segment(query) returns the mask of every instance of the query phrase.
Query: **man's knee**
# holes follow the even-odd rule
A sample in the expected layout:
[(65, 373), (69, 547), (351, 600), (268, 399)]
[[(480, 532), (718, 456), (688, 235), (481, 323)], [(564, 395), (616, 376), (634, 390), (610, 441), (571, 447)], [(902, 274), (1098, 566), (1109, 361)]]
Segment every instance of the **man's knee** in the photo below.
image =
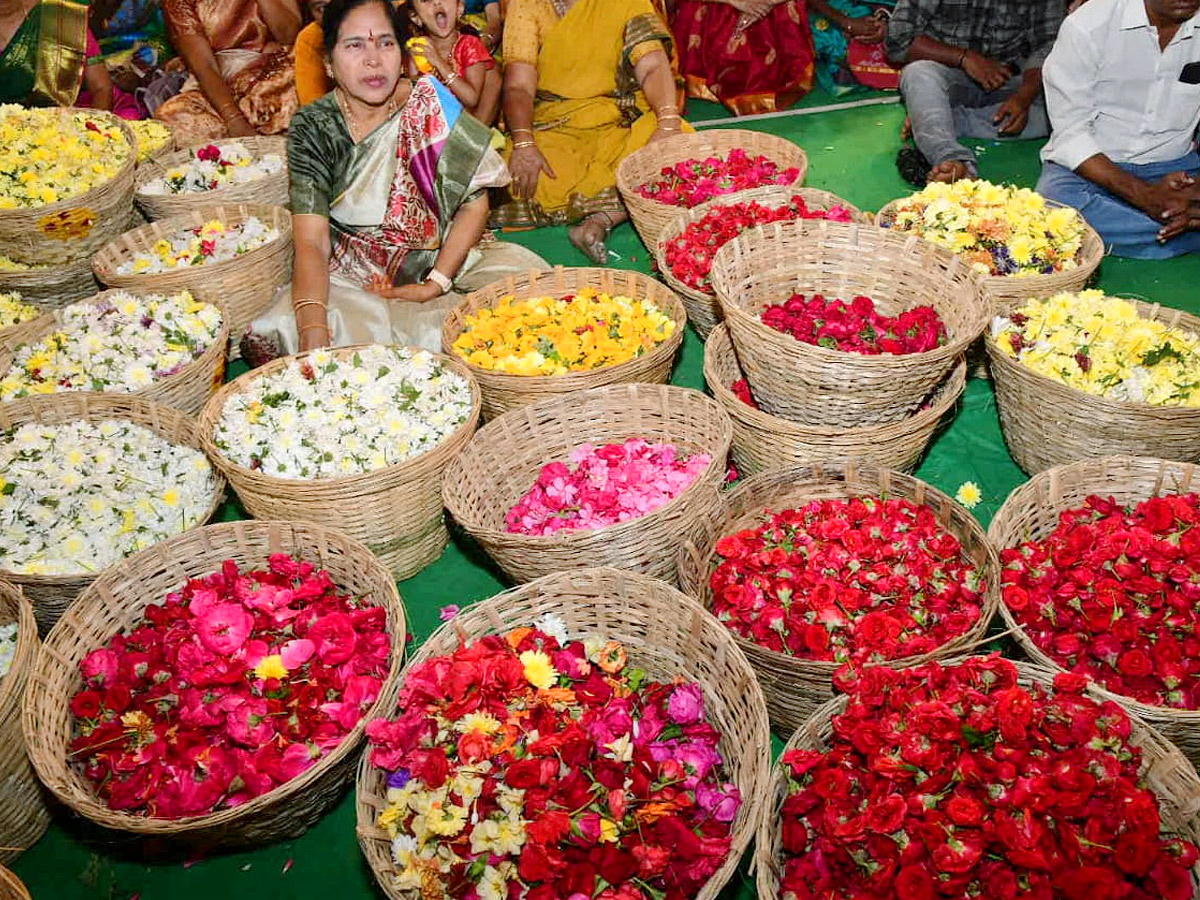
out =
[(914, 91), (935, 89), (948, 90), (950, 86), (953, 69), (940, 63), (930, 60), (919, 60), (905, 64), (901, 70), (899, 87), (902, 94), (908, 95)]

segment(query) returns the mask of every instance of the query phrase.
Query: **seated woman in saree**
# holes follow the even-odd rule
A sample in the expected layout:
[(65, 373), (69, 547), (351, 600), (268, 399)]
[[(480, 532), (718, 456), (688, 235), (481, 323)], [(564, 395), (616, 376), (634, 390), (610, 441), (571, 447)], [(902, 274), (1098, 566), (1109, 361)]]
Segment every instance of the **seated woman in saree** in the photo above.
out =
[(811, 90), (814, 74), (815, 53), (805, 0), (677, 0), (671, 25), (680, 56), (680, 65), (689, 97), (721, 103), (738, 116), (776, 111), (791, 106)]
[(162, 0), (170, 39), (191, 73), (181, 92), (156, 108), (154, 115), (172, 128), (180, 145), (232, 136), (281, 133), (286, 130), (297, 105), (291, 47), (301, 27), (301, 12), (296, 0)]
[(862, 87), (895, 90), (899, 84), (899, 71), (888, 63), (883, 42), (887, 32), (887, 21), (897, 0), (869, 0), (863, 4), (855, 0), (807, 0), (816, 57), (816, 79), (819, 87), (829, 93), (837, 96)]
[(512, 0), (506, 14), (503, 44), (505, 67), (503, 113), (511, 136), (509, 163), (513, 178), (512, 200), (497, 210), (492, 223), (509, 229), (568, 224), (571, 242), (597, 264), (607, 263), (606, 239), (611, 228), (628, 218), (615, 186), (617, 166), (625, 156), (648, 143), (683, 129), (669, 57), (670, 34), (649, 0)]
[(296, 113), (289, 135), (289, 162), (295, 259), (292, 285), (283, 291), (275, 306), (251, 325), (242, 350), (252, 362), (327, 345), (338, 346), (368, 342), (401, 343), (439, 350), (444, 315), (468, 292), (505, 276), (549, 267), (533, 252), (509, 243), (482, 240), (488, 216), (487, 188), (506, 185), (509, 176), (501, 158), (489, 145), (490, 131), (463, 110), (452, 94), (434, 79), (401, 80), (405, 21), (386, 0), (332, 0), (325, 13), (322, 27), (337, 89)]

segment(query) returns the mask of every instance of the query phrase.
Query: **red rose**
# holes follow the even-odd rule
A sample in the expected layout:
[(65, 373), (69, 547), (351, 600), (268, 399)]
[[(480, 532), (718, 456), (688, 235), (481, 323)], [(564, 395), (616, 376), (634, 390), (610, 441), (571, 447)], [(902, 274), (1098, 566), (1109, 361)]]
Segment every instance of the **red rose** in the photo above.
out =
[(95, 691), (80, 691), (72, 700), (70, 706), (72, 714), (79, 718), (88, 719), (93, 719), (99, 716), (101, 709), (101, 695)]
[(878, 802), (872, 802), (869, 806), (867, 812), (867, 826), (871, 831), (886, 834), (899, 830), (904, 821), (906, 808), (905, 799), (895, 793)]
[(902, 900), (933, 900), (935, 895), (934, 882), (930, 873), (922, 866), (916, 865), (902, 867), (897, 874), (894, 885), (897, 896)]

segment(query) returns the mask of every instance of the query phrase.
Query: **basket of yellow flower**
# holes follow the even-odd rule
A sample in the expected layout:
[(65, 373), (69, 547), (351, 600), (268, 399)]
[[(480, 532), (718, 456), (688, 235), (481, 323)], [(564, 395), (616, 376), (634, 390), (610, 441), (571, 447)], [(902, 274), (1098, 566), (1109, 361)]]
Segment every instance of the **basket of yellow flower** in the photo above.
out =
[(626, 156), (617, 169), (616, 185), (637, 231), (650, 252), (654, 253), (663, 229), (684, 209), (689, 209), (719, 196), (732, 199), (738, 192), (771, 185), (798, 187), (803, 184), (808, 168), (807, 156), (802, 148), (780, 137), (744, 129), (724, 129), (679, 134), (645, 146)]
[(22, 343), (35, 333), (38, 327), (34, 321), (42, 315), (41, 310), (33, 304), (25, 301), (20, 292), (0, 292), (0, 345), (11, 347)]
[(1087, 290), (1013, 304), (994, 321), (986, 340), (1003, 434), (1015, 461), (1030, 474), (1082, 458), (1113, 455), (1142, 456), (1190, 462), (1200, 459), (1200, 319), (1181, 311)]
[(137, 158), (139, 167), (153, 161), (160, 161), (177, 150), (174, 133), (170, 127), (155, 119), (134, 120), (128, 123), (137, 141)]
[(830, 428), (855, 428), (906, 421), (925, 403), (987, 323), (989, 306), (977, 276), (961, 258), (914, 235), (901, 235), (869, 225), (818, 220), (775, 222), (747, 231), (724, 245), (712, 264), (712, 282), (740, 363), (755, 399), (766, 412), (804, 424)]
[(552, 397), (512, 410), (486, 424), (445, 471), (443, 498), (450, 514), (516, 582), (560, 570), (600, 564), (639, 571), (667, 580), (675, 579), (674, 548), (685, 538), (694, 537), (718, 502), (732, 433), (729, 419), (714, 400), (694, 390), (661, 384), (618, 384)]
[(704, 353), (704, 376), (710, 391), (730, 417), (733, 427), (731, 459), (740, 476), (752, 475), (763, 470), (786, 465), (838, 459), (854, 459), (906, 472), (916, 467), (935, 432), (961, 395), (966, 382), (966, 363), (959, 361), (918, 411), (908, 418), (889, 424), (842, 429), (802, 424), (768, 414), (759, 408), (739, 365), (726, 325), (720, 322), (709, 334)]
[(997, 304), (1083, 288), (1105, 255), (1102, 239), (1076, 210), (1045, 198), (1031, 190), (966, 178), (951, 185), (935, 182), (909, 197), (887, 203), (877, 214), (877, 225), (913, 233), (961, 254), (982, 277), (988, 296)]
[(0, 254), (0, 293), (19, 293), (24, 301), (44, 309), (56, 308), (95, 294), (100, 289), (93, 273), (90, 255), (60, 266), (31, 265)]
[(44, 635), (102, 569), (132, 553), (210, 520), (224, 497), (225, 480), (206, 459), (192, 418), (171, 407), (141, 397), (88, 393), (68, 393), (0, 403), (0, 477), (6, 486), (2, 505), (15, 524), (0, 536), (0, 577), (21, 587), (31, 602), (40, 632)]
[(249, 136), (203, 143), (161, 155), (142, 164), (137, 173), (134, 194), (137, 205), (151, 221), (183, 215), (201, 207), (215, 205), (251, 204), (286, 207), (290, 204), (286, 138), (275, 136)]
[[(9, 862), (37, 841), (49, 824), (50, 816), (35, 772), (29, 761), (21, 728), (21, 700), (25, 683), (38, 652), (39, 642), (32, 606), (19, 589), (0, 580), (0, 862)], [(6, 898), (3, 879), (7, 870), (0, 866), (0, 898)]]
[(0, 244), (6, 255), (25, 265), (63, 266), (90, 255), (128, 227), (132, 214), (134, 168), (136, 164), (136, 140), (126, 124), (112, 114), (96, 110), (36, 109), (0, 105), (0, 169), (8, 176), (0, 193)]
[(32, 900), (31, 896), (22, 881), (10, 870), (0, 864), (0, 900)]
[(668, 380), (684, 334), (686, 311), (678, 297), (656, 280), (637, 272), (602, 268), (560, 268), (505, 278), (467, 296), (447, 317), (442, 334), (443, 351), (463, 359), (481, 387), (485, 420), (537, 400), (614, 383), (662, 383)]
[(121, 235), (97, 253), (92, 262), (96, 277), (105, 285), (136, 290), (174, 291), (185, 290), (220, 298), (230, 321), (231, 353), (236, 357), (241, 337), (251, 321), (272, 304), (277, 290), (291, 278), (293, 247), (290, 214), (281, 206), (238, 205), (194, 208), (183, 215), (157, 220)]

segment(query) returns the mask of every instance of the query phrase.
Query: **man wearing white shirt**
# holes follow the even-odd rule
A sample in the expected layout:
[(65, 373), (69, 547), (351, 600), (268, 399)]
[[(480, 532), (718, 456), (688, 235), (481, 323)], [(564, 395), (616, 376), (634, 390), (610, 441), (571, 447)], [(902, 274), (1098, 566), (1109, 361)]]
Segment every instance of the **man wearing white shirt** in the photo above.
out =
[(1042, 153), (1043, 169), (1037, 190), (1046, 197), (1078, 208), (1115, 254), (1137, 258), (1166, 258), (1200, 250), (1200, 159), (1195, 148), (1200, 115), (1200, 0), (1089, 0), (1066, 18), (1042, 72), (1052, 134)]

